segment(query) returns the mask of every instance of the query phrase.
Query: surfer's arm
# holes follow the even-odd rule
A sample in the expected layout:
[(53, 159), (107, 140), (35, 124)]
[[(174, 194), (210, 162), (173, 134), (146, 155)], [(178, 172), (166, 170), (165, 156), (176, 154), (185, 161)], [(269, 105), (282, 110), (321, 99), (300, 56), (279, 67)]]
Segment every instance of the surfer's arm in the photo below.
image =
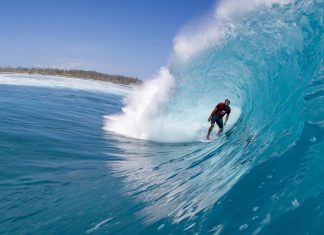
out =
[(217, 105), (211, 113), (208, 119), (208, 121), (212, 121), (211, 120), (213, 116), (217, 110)]
[(228, 120), (229, 116), (229, 114), (226, 114), (225, 123), (224, 121), (224, 126), (225, 126)]

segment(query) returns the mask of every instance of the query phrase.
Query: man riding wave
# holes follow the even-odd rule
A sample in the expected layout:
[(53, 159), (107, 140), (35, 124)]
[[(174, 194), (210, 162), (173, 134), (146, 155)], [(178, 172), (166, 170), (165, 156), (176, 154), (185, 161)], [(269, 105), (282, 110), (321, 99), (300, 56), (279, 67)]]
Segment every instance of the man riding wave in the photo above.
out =
[[(218, 134), (220, 134), (223, 130), (223, 126), (225, 126), (228, 120), (229, 116), (229, 115), (231, 112), (231, 108), (229, 107), (230, 101), (229, 99), (225, 99), (225, 101), (217, 104), (213, 111), (211, 113), (208, 119), (208, 122), (211, 122), (211, 125), (208, 130), (207, 139), (210, 140), (210, 134), (216, 122), (219, 128)], [(223, 118), (226, 114), (226, 116), (224, 124), (223, 123)]]

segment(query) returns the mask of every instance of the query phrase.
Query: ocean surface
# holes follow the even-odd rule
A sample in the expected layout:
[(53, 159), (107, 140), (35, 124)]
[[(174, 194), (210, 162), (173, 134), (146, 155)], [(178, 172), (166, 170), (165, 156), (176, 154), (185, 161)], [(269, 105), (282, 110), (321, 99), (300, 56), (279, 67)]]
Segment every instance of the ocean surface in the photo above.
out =
[[(285, 234), (324, 234), (324, 43), (323, 28), (324, 4), (322, 0), (304, 1), (262, 1), (250, 0), (242, 2), (229, 0), (216, 4), (214, 14), (194, 29), (183, 30), (175, 37), (173, 54), (168, 65), (163, 67), (156, 75), (139, 87), (121, 86), (102, 82), (40, 75), (0, 74), (0, 234)], [(230, 98), (232, 110), (228, 124), (221, 135), (216, 135), (217, 127), (212, 134), (213, 142), (202, 142), (209, 126), (207, 119), (214, 106), (226, 98)]]

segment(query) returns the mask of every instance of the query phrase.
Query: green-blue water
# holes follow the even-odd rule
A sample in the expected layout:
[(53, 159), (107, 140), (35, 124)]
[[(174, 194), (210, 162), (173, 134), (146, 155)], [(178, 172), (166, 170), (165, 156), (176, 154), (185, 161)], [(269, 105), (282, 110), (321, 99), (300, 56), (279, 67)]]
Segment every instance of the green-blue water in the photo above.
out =
[[(0, 75), (0, 234), (284, 234), (324, 234), (324, 142), (323, 1), (296, 1), (285, 6), (276, 5), (247, 14), (236, 25), (234, 32), (220, 42), (204, 50), (187, 63), (172, 63), (168, 69), (174, 80), (169, 88), (169, 78), (163, 76), (133, 94), (131, 88), (115, 86), (104, 83), (35, 75)], [(210, 143), (198, 142), (206, 133), (208, 127), (207, 118), (213, 106), (224, 98), (230, 98), (234, 112), (223, 134)], [(143, 140), (130, 138), (122, 135), (125, 131)], [(128, 94), (132, 94), (127, 101), (123, 100)], [(156, 88), (156, 94), (149, 93)], [(171, 89), (166, 93), (158, 91)]]

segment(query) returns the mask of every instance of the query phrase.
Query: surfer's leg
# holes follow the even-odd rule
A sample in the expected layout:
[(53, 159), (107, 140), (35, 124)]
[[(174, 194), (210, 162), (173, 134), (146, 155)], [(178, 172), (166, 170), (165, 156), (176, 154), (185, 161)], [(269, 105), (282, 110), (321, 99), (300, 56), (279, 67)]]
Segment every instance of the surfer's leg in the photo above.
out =
[(220, 134), (223, 130), (223, 119), (222, 118), (218, 118), (217, 120), (216, 118), (216, 124), (218, 125), (219, 129), (218, 134)]
[(217, 121), (217, 117), (215, 114), (212, 118), (211, 122), (211, 126), (209, 127), (207, 137), (206, 137), (209, 141), (210, 139), (210, 135), (212, 130), (214, 126), (216, 121)]
[(214, 126), (214, 124), (211, 124), (211, 125), (208, 130), (208, 133), (206, 138), (209, 139), (210, 139), (210, 134)]

